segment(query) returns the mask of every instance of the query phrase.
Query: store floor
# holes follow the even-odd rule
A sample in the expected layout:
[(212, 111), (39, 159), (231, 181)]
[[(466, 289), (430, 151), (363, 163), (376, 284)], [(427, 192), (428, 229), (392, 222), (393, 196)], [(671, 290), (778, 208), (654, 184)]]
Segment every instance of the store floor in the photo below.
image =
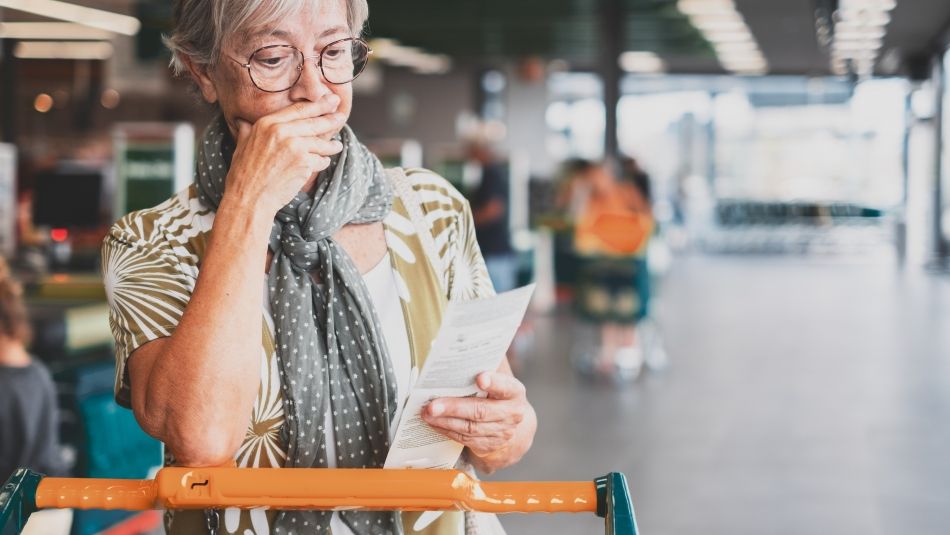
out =
[[(497, 475), (498, 479), (588, 479), (617, 469), (628, 475), (641, 529), (646, 535), (713, 534), (950, 534), (950, 277), (929, 277), (912, 268), (903, 273), (890, 263), (735, 257), (693, 257), (679, 262), (663, 284), (659, 312), (671, 366), (665, 373), (647, 374), (625, 389), (583, 380), (569, 369), (567, 349), (574, 326), (567, 313), (537, 320), (538, 342), (522, 374), (541, 421), (534, 447), (520, 464)], [(591, 515), (509, 515), (502, 519), (510, 534), (603, 534), (602, 525)]]

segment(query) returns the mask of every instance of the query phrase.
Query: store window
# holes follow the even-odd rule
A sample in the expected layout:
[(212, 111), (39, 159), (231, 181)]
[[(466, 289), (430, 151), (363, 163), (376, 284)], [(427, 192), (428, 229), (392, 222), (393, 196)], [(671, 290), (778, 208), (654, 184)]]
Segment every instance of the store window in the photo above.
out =
[(603, 83), (597, 75), (589, 73), (556, 73), (549, 78), (549, 88), (550, 100), (545, 115), (548, 131), (546, 142), (548, 152), (557, 162), (572, 157), (598, 160), (604, 157), (604, 143), (606, 124), (605, 108), (603, 100)]

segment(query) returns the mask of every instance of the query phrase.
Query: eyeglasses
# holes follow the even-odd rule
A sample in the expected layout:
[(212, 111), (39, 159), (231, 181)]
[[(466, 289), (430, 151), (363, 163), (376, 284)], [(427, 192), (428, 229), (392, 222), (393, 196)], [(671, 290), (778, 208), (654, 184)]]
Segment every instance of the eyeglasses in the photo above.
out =
[(364, 69), (372, 52), (367, 43), (357, 38), (345, 38), (331, 43), (322, 49), (318, 55), (306, 56), (298, 49), (290, 45), (271, 45), (260, 48), (251, 54), (246, 64), (231, 58), (247, 70), (252, 83), (260, 90), (275, 93), (289, 90), (298, 82), (301, 76), (305, 60), (319, 57), (317, 64), (325, 80), (331, 84), (340, 85), (348, 83), (355, 79)]

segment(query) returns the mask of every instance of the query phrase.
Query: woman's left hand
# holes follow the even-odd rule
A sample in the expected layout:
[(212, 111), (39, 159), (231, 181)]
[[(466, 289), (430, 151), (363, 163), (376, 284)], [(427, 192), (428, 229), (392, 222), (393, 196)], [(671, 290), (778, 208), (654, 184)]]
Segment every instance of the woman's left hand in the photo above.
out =
[(488, 394), (487, 398), (439, 398), (431, 401), (423, 411), (423, 419), (438, 432), (464, 445), (469, 450), (469, 460), (482, 472), (489, 473), (517, 462), (530, 447), (536, 428), (536, 417), (533, 409), (527, 399), (524, 385), (511, 374), (507, 361), (503, 361), (502, 367), (496, 372), (484, 372), (477, 377), (477, 386)]

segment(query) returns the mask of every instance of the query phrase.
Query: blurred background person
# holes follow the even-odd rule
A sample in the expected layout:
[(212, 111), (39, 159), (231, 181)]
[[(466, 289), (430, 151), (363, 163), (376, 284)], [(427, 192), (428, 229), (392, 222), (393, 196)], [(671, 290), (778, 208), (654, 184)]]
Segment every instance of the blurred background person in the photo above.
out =
[(574, 228), (574, 248), (579, 260), (578, 281), (575, 298), (575, 307), (580, 317), (597, 325), (600, 332), (599, 343), (592, 353), (593, 365), (598, 372), (609, 375), (617, 372), (619, 364), (633, 376), (638, 375), (643, 359), (642, 353), (636, 342), (635, 325), (644, 315), (647, 298), (635, 283), (640, 271), (642, 276), (648, 276), (643, 258), (648, 238), (654, 226), (648, 203), (638, 188), (631, 183), (618, 180), (605, 164), (590, 163), (578, 166), (582, 169), (573, 179), (573, 195), (583, 198), (570, 201), (579, 205)]
[(477, 238), (490, 276), (496, 291), (501, 292), (515, 288), (517, 282), (518, 260), (511, 243), (509, 220), (510, 199), (508, 162), (500, 158), (486, 142), (476, 141), (468, 145), (468, 158), (479, 165), (481, 172), (481, 179), (478, 186), (470, 195), (470, 199)]
[(45, 366), (31, 357), (27, 349), (31, 334), (29, 319), (22, 297), (22, 286), (13, 277), (6, 262), (0, 257), (0, 479), (6, 480), (18, 467), (26, 467), (44, 474), (60, 476), (65, 475), (65, 469), (59, 453), (58, 427), (59, 421), (55, 387), (49, 372)]
[[(0, 256), (0, 480), (7, 480), (17, 468), (26, 468), (50, 476), (67, 476), (67, 471), (61, 455), (58, 430), (60, 424), (55, 386), (49, 372), (42, 363), (32, 358), (27, 349), (31, 336), (29, 317), (22, 298), (22, 287), (12, 274), (5, 260)], [(32, 516), (24, 534), (53, 535), (68, 533), (72, 514), (68, 510), (51, 510)]]
[(621, 175), (621, 180), (632, 184), (636, 190), (636, 202), (638, 211), (652, 214), (652, 188), (649, 174), (643, 169), (635, 158), (631, 157), (624, 157), (620, 159)]

